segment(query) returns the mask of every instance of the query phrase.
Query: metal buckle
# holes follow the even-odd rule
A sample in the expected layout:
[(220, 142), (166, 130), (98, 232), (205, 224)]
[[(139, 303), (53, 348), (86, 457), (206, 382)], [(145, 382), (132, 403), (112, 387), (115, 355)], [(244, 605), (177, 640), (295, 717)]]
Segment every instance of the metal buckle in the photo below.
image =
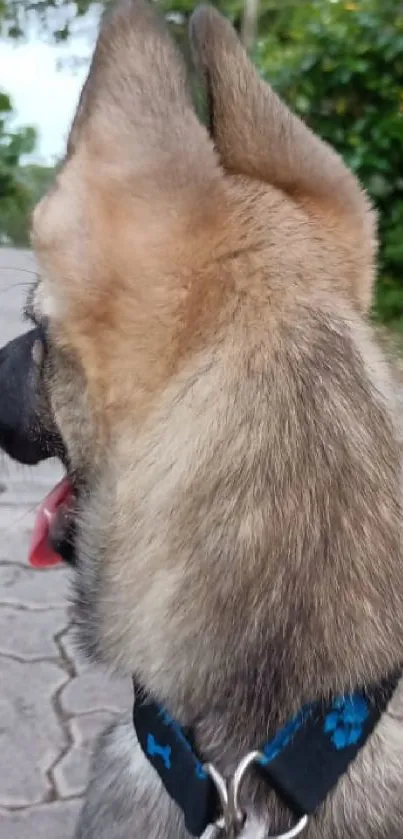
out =
[[(240, 792), (244, 778), (250, 766), (261, 761), (264, 757), (260, 751), (251, 751), (239, 763), (229, 784), (213, 764), (205, 764), (203, 768), (212, 780), (216, 788), (222, 810), (222, 814), (213, 825), (209, 826), (203, 835), (203, 839), (215, 839), (223, 833), (231, 839), (237, 839), (245, 824), (246, 815), (242, 810), (239, 803)], [(308, 821), (308, 816), (304, 815), (294, 826), (284, 833), (273, 835), (268, 835), (266, 839), (295, 839), (306, 828)]]

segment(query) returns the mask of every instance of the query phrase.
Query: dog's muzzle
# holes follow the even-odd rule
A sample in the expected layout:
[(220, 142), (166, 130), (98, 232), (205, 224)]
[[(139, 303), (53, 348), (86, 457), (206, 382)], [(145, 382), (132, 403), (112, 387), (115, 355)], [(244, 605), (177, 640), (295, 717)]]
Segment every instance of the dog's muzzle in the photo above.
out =
[(75, 523), (73, 510), (78, 496), (68, 475), (68, 459), (62, 439), (54, 422), (43, 376), (43, 355), (46, 351), (46, 340), (40, 328), (35, 328), (11, 341), (0, 350), (0, 448), (20, 464), (34, 465), (51, 457), (56, 457), (64, 464), (67, 473), (65, 478), (48, 494), (38, 509), (29, 552), (29, 563), (37, 568), (55, 564), (62, 558), (74, 565)]
[(46, 397), (41, 388), (41, 374), (40, 367), (35, 359), (35, 342), (43, 343), (43, 336), (39, 328), (35, 328), (13, 340), (0, 349), (0, 448), (21, 464), (34, 465), (47, 458), (61, 454), (63, 447), (62, 441), (54, 424)]

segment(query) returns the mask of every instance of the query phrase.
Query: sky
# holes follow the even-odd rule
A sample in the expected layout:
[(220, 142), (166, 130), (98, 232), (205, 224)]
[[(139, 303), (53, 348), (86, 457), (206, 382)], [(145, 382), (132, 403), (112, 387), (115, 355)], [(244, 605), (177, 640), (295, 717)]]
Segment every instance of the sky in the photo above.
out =
[[(96, 32), (96, 20), (94, 25), (86, 29), (84, 34), (76, 34), (64, 45), (56, 45), (43, 37), (41, 32), (32, 32), (21, 45), (0, 38), (0, 89), (11, 97), (15, 113), (13, 125), (34, 125), (38, 132), (38, 145), (30, 160), (46, 164), (55, 162), (63, 153), (68, 132), (83, 82), (85, 78)], [(65, 65), (71, 56), (80, 59), (79, 66), (74, 69)]]

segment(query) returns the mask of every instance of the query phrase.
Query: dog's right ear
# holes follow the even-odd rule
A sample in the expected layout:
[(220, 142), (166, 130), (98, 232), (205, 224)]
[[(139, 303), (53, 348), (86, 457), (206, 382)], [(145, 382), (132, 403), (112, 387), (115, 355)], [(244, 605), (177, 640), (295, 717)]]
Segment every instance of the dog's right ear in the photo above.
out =
[(196, 64), (204, 78), (209, 101), (210, 128), (222, 165), (227, 172), (246, 176), (278, 188), (304, 207), (319, 223), (322, 230), (328, 230), (332, 241), (332, 247), (339, 252), (343, 272), (351, 269), (353, 292), (363, 310), (368, 309), (371, 300), (375, 241), (375, 218), (367, 198), (356, 178), (335, 151), (311, 131), (279, 98), (270, 86), (258, 74), (242, 46), (231, 24), (213, 8), (200, 6), (190, 20), (190, 35)]
[(327, 205), (342, 213), (356, 212), (360, 215), (365, 208), (365, 200), (356, 180), (336, 153), (293, 114), (272, 89), (258, 74), (248, 57), (229, 21), (221, 16), (213, 7), (200, 6), (190, 20), (190, 35), (196, 64), (204, 77), (209, 101), (211, 131), (223, 164), (228, 171), (259, 179), (275, 186), (299, 199)]

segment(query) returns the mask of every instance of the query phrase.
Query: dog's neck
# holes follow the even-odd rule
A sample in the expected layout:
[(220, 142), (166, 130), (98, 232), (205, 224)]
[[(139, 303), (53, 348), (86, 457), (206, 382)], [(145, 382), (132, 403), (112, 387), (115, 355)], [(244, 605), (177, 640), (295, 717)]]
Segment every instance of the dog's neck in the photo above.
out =
[[(131, 674), (179, 720), (194, 727), (203, 752), (208, 748), (213, 760), (230, 767), (296, 713), (304, 704), (381, 680), (403, 660), (403, 591), (401, 569), (400, 450), (388, 415), (379, 397), (361, 392), (367, 375), (342, 323), (329, 323), (317, 313), (304, 326), (312, 332), (303, 358), (297, 346), (286, 349), (287, 394), (275, 368), (280, 345), (233, 360), (233, 379), (229, 380), (225, 346), (210, 358), (201, 357), (167, 389), (146, 429), (134, 438), (129, 420), (114, 451), (110, 486), (92, 495), (82, 542), (81, 580), (85, 645)], [(229, 394), (242, 396), (242, 411), (230, 410)], [(360, 403), (345, 395), (347, 384), (361, 393)], [(105, 508), (112, 510), (106, 530), (102, 518)], [(127, 440), (133, 440), (129, 459)]]

